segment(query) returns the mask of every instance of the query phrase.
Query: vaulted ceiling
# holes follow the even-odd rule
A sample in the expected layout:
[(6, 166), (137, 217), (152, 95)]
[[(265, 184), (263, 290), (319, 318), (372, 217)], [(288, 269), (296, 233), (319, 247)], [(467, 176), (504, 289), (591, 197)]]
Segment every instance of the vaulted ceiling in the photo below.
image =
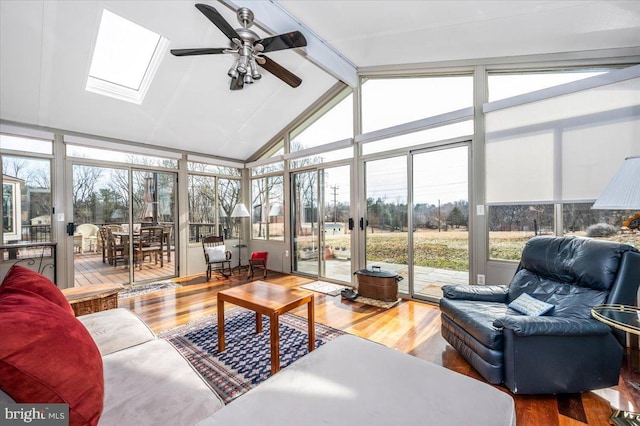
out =
[(166, 52), (143, 103), (136, 105), (86, 91), (85, 87), (102, 12), (106, 9), (166, 37), (172, 48), (228, 46), (228, 39), (194, 7), (196, 1), (124, 1), (0, 0), (0, 120), (177, 149), (244, 161), (341, 80), (353, 84), (330, 57), (360, 70), (443, 61), (633, 47), (640, 47), (640, 2), (636, 1), (303, 1), (201, 1), (216, 8), (232, 26), (239, 27), (233, 9), (244, 5), (255, 10), (258, 35), (263, 36), (299, 29), (324, 52), (317, 53), (311, 43), (308, 48), (269, 53), (271, 58), (303, 79), (302, 85), (294, 89), (266, 72), (262, 80), (239, 91), (230, 91), (227, 72), (233, 61), (230, 55), (175, 57)]

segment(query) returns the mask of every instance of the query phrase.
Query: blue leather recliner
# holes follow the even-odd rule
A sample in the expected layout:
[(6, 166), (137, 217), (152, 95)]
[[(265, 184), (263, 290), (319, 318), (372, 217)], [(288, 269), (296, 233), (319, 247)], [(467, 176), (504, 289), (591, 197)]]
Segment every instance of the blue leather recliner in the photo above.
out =
[[(618, 383), (625, 342), (625, 334), (591, 317), (591, 307), (601, 304), (636, 305), (637, 292), (640, 284), (640, 252), (629, 245), (593, 239), (572, 237), (533, 237), (526, 244), (517, 270), (509, 286), (452, 285), (443, 287), (444, 296), (440, 302), (443, 337), (491, 384), (503, 384), (515, 394), (540, 394), (573, 393), (608, 387)], [(549, 312), (541, 316), (528, 316), (511, 309), (508, 305), (523, 293), (553, 305)]]

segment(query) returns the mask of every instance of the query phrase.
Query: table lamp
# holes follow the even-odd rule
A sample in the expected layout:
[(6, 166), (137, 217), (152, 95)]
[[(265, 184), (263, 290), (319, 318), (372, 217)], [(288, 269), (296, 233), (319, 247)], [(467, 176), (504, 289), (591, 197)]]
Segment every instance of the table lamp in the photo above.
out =
[(632, 156), (626, 158), (623, 164), (611, 180), (603, 192), (591, 208), (595, 209), (620, 210), (640, 209), (640, 156)]
[[(618, 210), (640, 210), (640, 156), (631, 156), (626, 158), (623, 164), (608, 184), (603, 192), (593, 205), (591, 209)], [(637, 212), (621, 223), (630, 229), (640, 229), (640, 212)]]

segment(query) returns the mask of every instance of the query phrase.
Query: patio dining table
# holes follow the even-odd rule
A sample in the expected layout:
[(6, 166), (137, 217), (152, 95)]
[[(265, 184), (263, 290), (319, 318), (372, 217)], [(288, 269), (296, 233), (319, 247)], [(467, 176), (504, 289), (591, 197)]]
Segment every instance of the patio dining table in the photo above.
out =
[[(134, 244), (141, 234), (138, 232), (131, 233), (123, 231), (114, 231), (112, 232), (115, 237), (120, 239), (121, 243), (125, 246), (125, 250), (128, 250), (129, 244), (128, 240), (130, 235), (133, 235)], [(169, 229), (163, 229), (163, 234), (164, 244), (166, 247), (167, 262), (171, 263), (171, 247), (169, 239), (170, 233)]]

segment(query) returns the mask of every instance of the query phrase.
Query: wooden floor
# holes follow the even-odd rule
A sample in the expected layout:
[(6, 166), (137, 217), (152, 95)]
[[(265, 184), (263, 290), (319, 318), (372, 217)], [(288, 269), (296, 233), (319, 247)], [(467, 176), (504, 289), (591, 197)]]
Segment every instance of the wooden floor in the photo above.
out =
[[(437, 306), (413, 301), (402, 301), (398, 306), (385, 310), (343, 300), (338, 296), (329, 296), (314, 292), (316, 305), (315, 316), (317, 322), (372, 340), (471, 377), (482, 380), (480, 375), (440, 336), (440, 315)], [(619, 385), (613, 388), (580, 394), (555, 396), (526, 396), (512, 395), (515, 399), (518, 426), (591, 425), (608, 425), (611, 412), (611, 404), (621, 409), (640, 411), (640, 393), (630, 385), (629, 381), (640, 382), (640, 374), (632, 371), (626, 357)], [(246, 273), (241, 277), (235, 276), (228, 280), (214, 278), (207, 284), (203, 275), (174, 280), (183, 287), (123, 300), (120, 305), (137, 313), (157, 333), (195, 320), (203, 316), (216, 313), (216, 292), (246, 282)], [(296, 287), (313, 280), (294, 276), (270, 273), (267, 281), (290, 287)], [(306, 306), (292, 312), (306, 317)], [(510, 392), (506, 388), (496, 387), (506, 393)]]
[[(74, 253), (74, 287), (83, 287), (100, 284), (127, 284), (130, 282), (129, 271), (129, 266), (121, 261), (115, 266), (111, 265), (107, 262), (103, 263), (101, 253), (86, 252), (86, 253)], [(157, 280), (175, 276), (175, 261), (167, 261), (166, 253), (163, 258), (163, 266), (146, 258), (141, 267), (134, 267), (134, 282), (141, 282)]]

